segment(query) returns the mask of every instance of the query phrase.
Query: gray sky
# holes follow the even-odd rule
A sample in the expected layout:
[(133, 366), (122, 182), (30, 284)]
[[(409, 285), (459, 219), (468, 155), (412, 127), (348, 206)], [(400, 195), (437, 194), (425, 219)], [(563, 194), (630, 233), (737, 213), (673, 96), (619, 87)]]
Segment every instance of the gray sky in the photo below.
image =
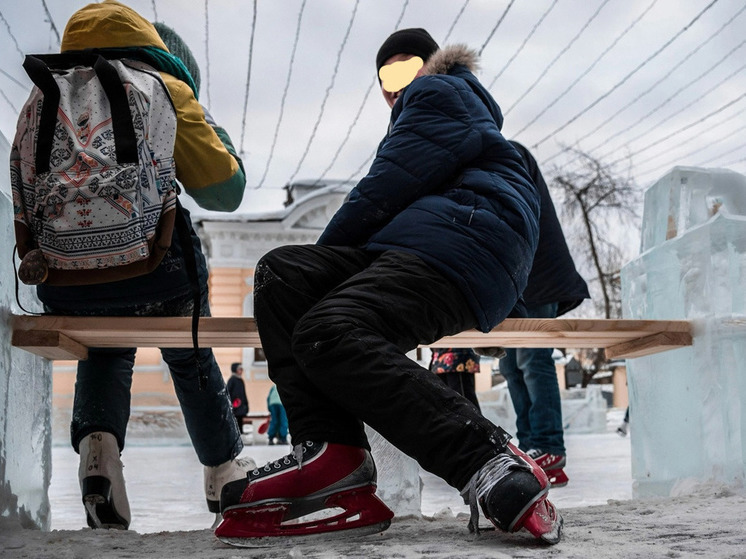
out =
[[(650, 185), (674, 165), (726, 167), (746, 174), (746, 83), (744, 29), (746, 25), (746, 2), (739, 0), (477, 0), (258, 0), (248, 101), (245, 105), (253, 11), (253, 0), (131, 0), (126, 3), (151, 20), (157, 19), (173, 27), (189, 44), (202, 71), (201, 101), (230, 134), (242, 151), (251, 191), (246, 194), (242, 210), (277, 209), (285, 197), (281, 189), (291, 179), (360, 178), (386, 129), (389, 111), (376, 84), (364, 104), (365, 95), (375, 78), (374, 55), (407, 6), (399, 27), (425, 27), (441, 45), (459, 42), (483, 51), (480, 77), (505, 112), (504, 134), (530, 147), (547, 175), (558, 165), (572, 165), (573, 157), (558, 154), (564, 145), (577, 144), (625, 174), (629, 171), (642, 187)], [(70, 14), (88, 2), (76, 0), (0, 0), (0, 71), (0, 130), (12, 140), (17, 114), (31, 87), (21, 67), (22, 53), (58, 51), (57, 38), (47, 19), (46, 6), (60, 35)], [(354, 11), (355, 16), (343, 50), (342, 46)], [(297, 45), (295, 38), (302, 6)]]

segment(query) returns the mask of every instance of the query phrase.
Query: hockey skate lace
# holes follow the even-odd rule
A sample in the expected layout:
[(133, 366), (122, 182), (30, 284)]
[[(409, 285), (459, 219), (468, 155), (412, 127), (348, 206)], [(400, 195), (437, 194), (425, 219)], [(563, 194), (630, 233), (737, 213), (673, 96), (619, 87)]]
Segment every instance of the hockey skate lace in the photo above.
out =
[(256, 462), (251, 458), (236, 458), (234, 461), (236, 466), (240, 469), (246, 472), (256, 469)]
[(491, 459), (479, 470), (474, 474), (461, 494), (464, 499), (464, 502), (470, 506), (470, 519), (468, 524), (469, 532), (479, 534), (479, 512), (478, 501), (489, 493), (492, 489), (498, 483), (508, 474), (510, 470), (520, 466), (511, 454), (505, 452), (499, 454)]
[(307, 447), (313, 446), (314, 442), (307, 441), (307, 442), (294, 445), (292, 453), (266, 464), (261, 468), (256, 468), (253, 472), (254, 475), (259, 475), (262, 470), (267, 473), (273, 470), (278, 470), (284, 466), (291, 466), (293, 459), (297, 464), (297, 469), (301, 471), (302, 467), (303, 456), (307, 451)]

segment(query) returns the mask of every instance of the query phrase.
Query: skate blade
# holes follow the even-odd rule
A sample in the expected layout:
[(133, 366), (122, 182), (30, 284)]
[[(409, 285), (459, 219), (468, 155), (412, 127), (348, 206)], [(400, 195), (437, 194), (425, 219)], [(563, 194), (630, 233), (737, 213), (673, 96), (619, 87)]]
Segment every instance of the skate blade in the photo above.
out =
[(535, 537), (548, 544), (552, 545), (556, 544), (560, 541), (563, 527), (563, 519), (560, 513), (556, 509), (553, 504), (545, 498), (537, 503), (528, 516), (523, 522), (521, 527), (525, 529)]
[(83, 501), (87, 516), (87, 524), (94, 529), (113, 529), (126, 530), (128, 527), (115, 511), (111, 505), (103, 495), (86, 495), (83, 499)]
[(236, 547), (249, 548), (263, 548), (286, 544), (293, 545), (300, 543), (310, 543), (318, 541), (343, 540), (366, 536), (383, 532), (389, 528), (392, 521), (388, 520), (379, 523), (355, 528), (342, 528), (332, 531), (314, 533), (291, 535), (279, 535), (243, 538), (239, 537), (217, 536), (217, 539), (223, 543)]
[[(347, 491), (329, 496), (312, 511), (308, 511), (302, 520), (293, 514), (298, 512), (298, 504), (291, 501), (282, 501), (229, 508), (223, 512), (223, 521), (215, 531), (216, 538), (225, 543), (245, 547), (263, 547), (284, 539), (295, 541), (302, 537), (304, 541), (315, 536), (344, 538), (382, 532), (389, 527), (394, 514), (383, 502), (374, 495), (375, 487), (371, 485)], [(326, 514), (331, 516), (317, 517)]]

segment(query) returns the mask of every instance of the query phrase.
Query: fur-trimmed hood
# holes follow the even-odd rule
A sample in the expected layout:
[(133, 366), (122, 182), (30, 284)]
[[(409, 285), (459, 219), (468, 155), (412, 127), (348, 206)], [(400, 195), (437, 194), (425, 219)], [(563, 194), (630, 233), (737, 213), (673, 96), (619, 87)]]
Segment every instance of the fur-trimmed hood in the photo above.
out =
[(457, 65), (464, 65), (470, 72), (475, 73), (479, 70), (479, 56), (476, 50), (470, 48), (462, 44), (456, 44), (447, 46), (435, 52), (428, 60), (425, 64), (424, 75), (448, 74), (451, 69)]
[(479, 56), (477, 51), (462, 44), (456, 44), (447, 46), (436, 51), (428, 60), (424, 67), (423, 76), (450, 76), (464, 80), (487, 107), (496, 122), (498, 129), (502, 129), (503, 119), (501, 110), (489, 93), (474, 75), (479, 69)]

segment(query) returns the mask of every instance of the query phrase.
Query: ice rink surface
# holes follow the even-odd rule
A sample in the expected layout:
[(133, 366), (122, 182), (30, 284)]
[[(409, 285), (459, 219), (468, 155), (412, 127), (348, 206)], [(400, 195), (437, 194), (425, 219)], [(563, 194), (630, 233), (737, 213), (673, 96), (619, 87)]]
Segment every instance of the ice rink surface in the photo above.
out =
[[(212, 524), (213, 515), (206, 510), (201, 467), (191, 446), (141, 446), (129, 440), (122, 457), (132, 515), (131, 529), (140, 533), (205, 529)], [(613, 409), (607, 415), (607, 433), (566, 435), (568, 461), (566, 469), (570, 482), (567, 486), (550, 491), (550, 498), (560, 509), (605, 504), (610, 500), (627, 500), (632, 498), (629, 437), (622, 438), (615, 432), (625, 411)], [(75, 530), (86, 526), (77, 478), (78, 456), (64, 441), (54, 441), (50, 494), (53, 530)], [(454, 514), (469, 513), (457, 491), (435, 476), (423, 471), (421, 475), (424, 483), (421, 508), (423, 515), (433, 516), (447, 508)], [(250, 456), (260, 465), (290, 452), (290, 446), (245, 446), (241, 456)]]

